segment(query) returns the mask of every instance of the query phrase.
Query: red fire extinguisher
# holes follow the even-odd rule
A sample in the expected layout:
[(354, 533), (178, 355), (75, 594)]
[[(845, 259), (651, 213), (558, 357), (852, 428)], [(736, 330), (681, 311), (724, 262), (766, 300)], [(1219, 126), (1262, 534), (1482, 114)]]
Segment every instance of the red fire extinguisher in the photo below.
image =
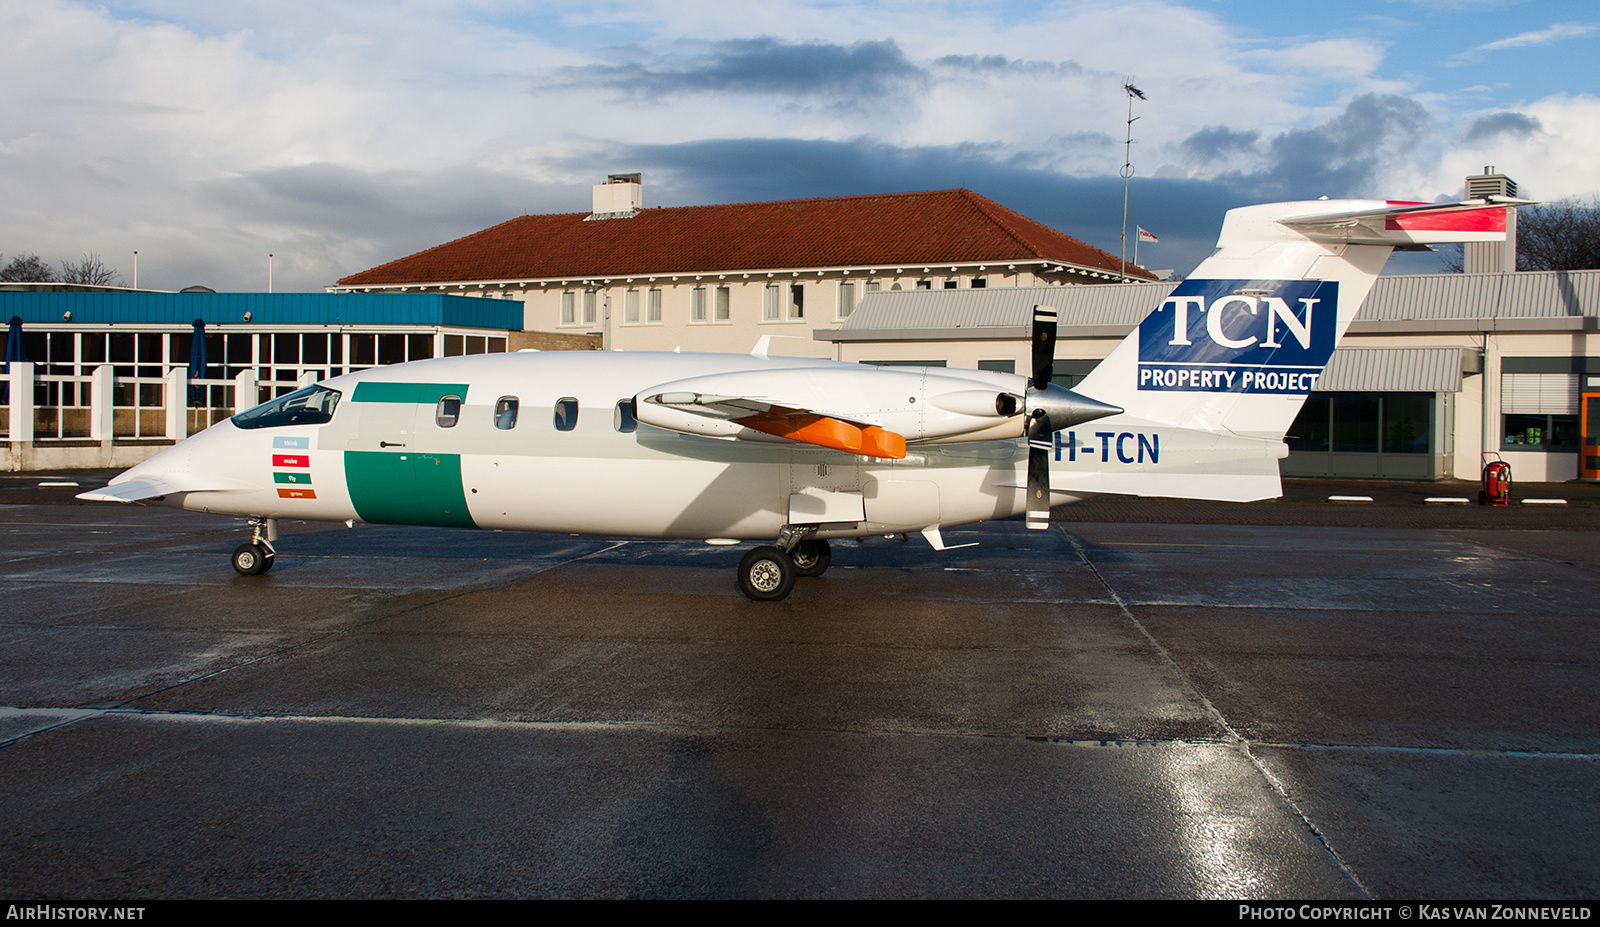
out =
[(1507, 462), (1496, 460), (1485, 464), (1482, 475), (1483, 487), (1479, 495), (1480, 504), (1494, 506), (1505, 506), (1509, 504), (1510, 489), (1512, 481), (1512, 470)]

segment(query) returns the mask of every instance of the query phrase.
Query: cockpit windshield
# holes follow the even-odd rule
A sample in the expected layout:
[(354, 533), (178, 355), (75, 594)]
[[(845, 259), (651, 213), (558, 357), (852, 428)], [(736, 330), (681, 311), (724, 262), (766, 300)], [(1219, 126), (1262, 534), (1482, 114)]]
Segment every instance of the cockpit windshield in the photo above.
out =
[(231, 421), (239, 428), (250, 429), (298, 425), (309, 425), (320, 424), (330, 421), (342, 393), (320, 385), (311, 385), (233, 416)]

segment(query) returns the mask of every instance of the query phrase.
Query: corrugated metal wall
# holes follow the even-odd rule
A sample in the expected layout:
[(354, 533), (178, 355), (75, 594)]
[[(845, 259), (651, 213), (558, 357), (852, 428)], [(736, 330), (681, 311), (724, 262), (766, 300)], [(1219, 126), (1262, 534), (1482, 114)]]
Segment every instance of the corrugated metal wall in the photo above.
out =
[(1314, 388), (1318, 392), (1342, 391), (1365, 392), (1456, 392), (1460, 390), (1462, 377), (1462, 347), (1413, 347), (1361, 348), (1341, 347), (1336, 349)]

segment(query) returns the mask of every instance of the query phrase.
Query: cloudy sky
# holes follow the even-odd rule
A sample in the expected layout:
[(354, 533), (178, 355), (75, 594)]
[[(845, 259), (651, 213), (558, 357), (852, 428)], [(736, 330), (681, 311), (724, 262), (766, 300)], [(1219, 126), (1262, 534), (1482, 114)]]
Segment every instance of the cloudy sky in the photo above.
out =
[[(0, 255), (35, 252), (54, 263), (94, 251), (129, 278), (137, 249), (140, 286), (174, 290), (198, 282), (220, 290), (264, 290), (270, 251), (276, 290), (303, 290), (524, 213), (588, 211), (591, 186), (610, 172), (643, 171), (647, 207), (966, 187), (1115, 254), (1118, 249), (1126, 79), (1149, 96), (1135, 106), (1132, 220), (1162, 237), (1139, 251), (1144, 264), (1187, 271), (1211, 249), (1223, 210), (1236, 204), (1327, 195), (1434, 199), (1460, 196), (1464, 176), (1492, 163), (1541, 200), (1600, 192), (1600, 6), (1589, 0), (1362, 0), (1327, 5), (1261, 0), (1134, 0), (1128, 3), (623, 0), (529, 3), (472, 0), (402, 3), (27, 0), (0, 6)], [(1432, 271), (1434, 257), (1405, 255), (1392, 266)]]

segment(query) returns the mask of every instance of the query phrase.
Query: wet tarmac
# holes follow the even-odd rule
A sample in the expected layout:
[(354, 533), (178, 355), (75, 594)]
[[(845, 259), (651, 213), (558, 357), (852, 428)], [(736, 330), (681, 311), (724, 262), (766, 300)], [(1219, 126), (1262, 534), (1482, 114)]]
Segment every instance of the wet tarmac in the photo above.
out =
[(277, 567), (265, 577), (238, 578), (226, 559), (243, 532), (239, 520), (152, 508), (71, 504), (70, 488), (38, 489), (38, 475), (0, 480), (0, 890), (6, 898), (347, 897), (765, 897), (1600, 898), (1600, 500), (1573, 486), (1567, 507), (1436, 508), (1397, 490), (1362, 510), (1325, 503), (1326, 485), (1294, 482), (1284, 502), (1250, 506), (1107, 499), (1058, 510), (1054, 529), (1032, 533), (1013, 520), (944, 531), (947, 543), (979, 545), (937, 554), (919, 539), (835, 543), (834, 567), (778, 604), (745, 601), (732, 579), (741, 550), (675, 542), (367, 526), (285, 524)]

